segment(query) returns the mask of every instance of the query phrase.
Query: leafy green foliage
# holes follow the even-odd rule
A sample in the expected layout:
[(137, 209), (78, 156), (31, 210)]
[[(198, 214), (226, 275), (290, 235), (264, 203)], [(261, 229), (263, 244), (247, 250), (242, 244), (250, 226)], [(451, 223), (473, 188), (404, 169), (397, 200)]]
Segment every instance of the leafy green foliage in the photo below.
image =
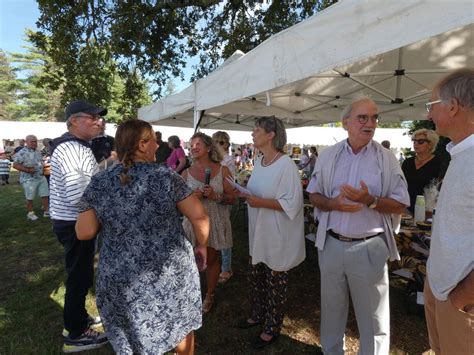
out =
[(11, 109), (15, 107), (15, 91), (19, 89), (22, 85), (20, 81), (16, 79), (15, 73), (7, 56), (4, 51), (0, 50), (0, 119), (5, 120), (11, 119), (11, 115), (10, 113)]
[(338, 0), (296, 1), (278, 1), (234, 0), (224, 1), (213, 0), (121, 1), (117, 0), (99, 1), (92, 0), (76, 2), (61, 0), (37, 0), (41, 15), (37, 24), (40, 30), (30, 37), (37, 46), (46, 51), (57, 65), (63, 69), (67, 85), (80, 87), (78, 79), (93, 78), (97, 80), (97, 94), (88, 93), (99, 100), (104, 100), (108, 93), (102, 83), (108, 81), (109, 64), (112, 59), (119, 71), (128, 75), (124, 79), (131, 87), (126, 90), (132, 92), (138, 88), (134, 75), (152, 78), (156, 88), (154, 94), (160, 97), (168, 79), (176, 77), (184, 78), (183, 69), (188, 57), (198, 56), (199, 61), (192, 79), (206, 75), (237, 49), (247, 52), (272, 35), (335, 3)]
[[(15, 79), (21, 84), (13, 89), (11, 93), (14, 95), (16, 105), (9, 109), (11, 119), (25, 121), (32, 121), (43, 120), (54, 121), (62, 115), (60, 99), (62, 90), (59, 79), (62, 76), (58, 69), (48, 56), (42, 51), (36, 48), (29, 46), (26, 53), (11, 53), (9, 60), (15, 67), (15, 73), (22, 73), (22, 79)], [(27, 30), (27, 34), (32, 32)]]
[[(109, 110), (108, 120), (114, 122), (136, 117), (138, 108), (151, 102), (151, 98), (148, 92), (147, 82), (142, 79), (136, 70), (128, 72), (118, 68), (114, 60), (110, 58), (107, 51), (91, 43), (79, 49), (80, 56), (76, 58), (68, 58), (68, 65), (56, 64), (48, 54), (53, 51), (48, 37), (39, 35), (30, 31), (26, 31), (27, 37), (37, 42), (41, 41), (43, 50), (35, 46), (26, 47), (27, 53), (15, 53), (8, 55), (0, 51), (0, 84), (1, 114), (4, 119), (27, 121), (59, 121), (64, 120), (64, 108), (68, 102), (77, 99), (85, 99), (108, 108)], [(21, 73), (21, 80), (15, 77)]]

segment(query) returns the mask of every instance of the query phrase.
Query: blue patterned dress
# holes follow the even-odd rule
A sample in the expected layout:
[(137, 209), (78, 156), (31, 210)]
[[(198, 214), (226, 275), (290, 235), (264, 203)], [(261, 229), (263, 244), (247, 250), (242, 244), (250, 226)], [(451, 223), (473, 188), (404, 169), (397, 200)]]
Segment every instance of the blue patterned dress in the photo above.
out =
[(188, 240), (181, 225), (176, 203), (189, 196), (192, 192), (181, 177), (166, 167), (155, 164), (138, 163), (128, 171), (133, 181), (124, 187), (120, 185), (119, 174), (123, 168), (121, 164), (99, 173), (93, 177), (82, 198), (80, 210), (83, 211), (94, 208), (102, 226), (100, 234), (103, 239), (100, 255), (96, 287), (97, 305), (110, 341), (117, 354), (159, 354), (173, 349), (190, 331), (200, 328), (202, 323), (200, 283), (192, 246)]

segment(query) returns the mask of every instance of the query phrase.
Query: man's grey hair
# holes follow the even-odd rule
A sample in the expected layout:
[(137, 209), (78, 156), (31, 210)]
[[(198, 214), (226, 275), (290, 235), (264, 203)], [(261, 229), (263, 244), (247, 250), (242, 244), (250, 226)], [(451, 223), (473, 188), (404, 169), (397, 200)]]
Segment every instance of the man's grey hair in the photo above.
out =
[(340, 115), (340, 119), (341, 121), (346, 118), (349, 118), (350, 116), (354, 105), (361, 102), (370, 102), (375, 104), (376, 105), (374, 101), (371, 98), (367, 97), (362, 97), (353, 101), (343, 109)]
[(70, 123), (71, 118), (82, 115), (84, 115), (84, 113), (82, 112), (78, 112), (76, 113), (75, 113), (71, 115), (67, 118), (66, 123), (67, 129), (71, 128), (72, 126), (71, 121)]
[(474, 111), (474, 68), (465, 68), (454, 71), (439, 81), (436, 87), (439, 93), (439, 97), (443, 103), (447, 103), (452, 99), (456, 99), (462, 108)]

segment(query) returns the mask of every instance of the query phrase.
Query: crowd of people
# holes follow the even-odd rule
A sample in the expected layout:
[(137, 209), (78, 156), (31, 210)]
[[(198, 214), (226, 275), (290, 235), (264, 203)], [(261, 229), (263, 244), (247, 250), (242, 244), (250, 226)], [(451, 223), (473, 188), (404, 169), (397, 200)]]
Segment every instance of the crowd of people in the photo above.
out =
[[(248, 210), (249, 258), (248, 288), (251, 311), (235, 324), (240, 329), (259, 327), (260, 333), (251, 342), (256, 350), (273, 344), (281, 333), (288, 295), (288, 275), (305, 257), (303, 204), (304, 199), (299, 170), (311, 178), (306, 191), (318, 222), (316, 243), (321, 280), (321, 346), (324, 354), (342, 354), (350, 299), (354, 307), (360, 338), (360, 354), (388, 354), (390, 350), (390, 305), (387, 261), (400, 259), (394, 237), (400, 224), (400, 214), (413, 210), (414, 202), (427, 185), (435, 183), (440, 190), (433, 227), (424, 294), (427, 326), (431, 348), (437, 353), (468, 354), (474, 347), (474, 238), (474, 185), (471, 180), (474, 166), (474, 70), (465, 68), (449, 74), (434, 86), (430, 102), (426, 104), (429, 119), (435, 123), (436, 131), (421, 129), (412, 134), (415, 156), (401, 163), (389, 149), (389, 142), (377, 143), (373, 138), (379, 119), (378, 105), (368, 97), (355, 100), (342, 111), (341, 122), (347, 133), (346, 139), (318, 153), (315, 147), (305, 148), (298, 166), (285, 152), (286, 133), (283, 121), (274, 117), (257, 118), (252, 134), (253, 144), (234, 148), (226, 131), (218, 131), (211, 137), (199, 131), (190, 138), (190, 157), (186, 155), (179, 137), (171, 135), (165, 143), (146, 121), (130, 120), (119, 125), (114, 139), (105, 134), (106, 109), (82, 100), (72, 101), (66, 109), (67, 132), (59, 138), (44, 141), (44, 149), (39, 152), (35, 135), (28, 135), (22, 148), (15, 152), (9, 148), (25, 194), (28, 220), (38, 219), (33, 210), (33, 200), (37, 194), (43, 203), (43, 217), (51, 218), (55, 236), (63, 246), (67, 276), (64, 304), (64, 353), (98, 348), (109, 342), (118, 354), (159, 354), (173, 349), (180, 354), (194, 354), (194, 331), (202, 326), (204, 316), (214, 308), (216, 284), (227, 282), (232, 276), (232, 245), (231, 207), (238, 198), (246, 202)], [(96, 301), (101, 317), (90, 317), (85, 306), (86, 296), (93, 283), (97, 236), (101, 239), (96, 285)], [(447, 170), (435, 152), (440, 135), (450, 139), (449, 148), (452, 160)], [(240, 169), (250, 167), (252, 171), (245, 190), (235, 186), (235, 176)], [(8, 183), (9, 160), (5, 152), (0, 157), (1, 183)], [(203, 300), (198, 272), (205, 272), (206, 287)], [(97, 325), (103, 325), (105, 333), (97, 330)]]

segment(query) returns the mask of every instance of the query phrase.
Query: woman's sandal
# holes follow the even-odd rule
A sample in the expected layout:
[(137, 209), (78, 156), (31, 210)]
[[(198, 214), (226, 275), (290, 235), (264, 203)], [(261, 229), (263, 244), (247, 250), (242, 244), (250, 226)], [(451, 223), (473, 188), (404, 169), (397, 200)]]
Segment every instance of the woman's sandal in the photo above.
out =
[(279, 335), (273, 335), (271, 339), (269, 340), (263, 340), (259, 334), (254, 340), (252, 345), (255, 350), (260, 350), (270, 345), (276, 341), (278, 339)]
[(202, 304), (202, 313), (205, 314), (209, 313), (211, 310), (213, 306), (214, 300), (214, 294), (206, 294), (206, 296)]
[(219, 284), (223, 284), (227, 282), (233, 275), (233, 272), (231, 271), (225, 271), (220, 273), (218, 281)]
[[(254, 327), (255, 327), (261, 324), (260, 322), (247, 317), (237, 320), (236, 327), (242, 329), (248, 329)], [(251, 320), (251, 322), (247, 321), (250, 320)]]

